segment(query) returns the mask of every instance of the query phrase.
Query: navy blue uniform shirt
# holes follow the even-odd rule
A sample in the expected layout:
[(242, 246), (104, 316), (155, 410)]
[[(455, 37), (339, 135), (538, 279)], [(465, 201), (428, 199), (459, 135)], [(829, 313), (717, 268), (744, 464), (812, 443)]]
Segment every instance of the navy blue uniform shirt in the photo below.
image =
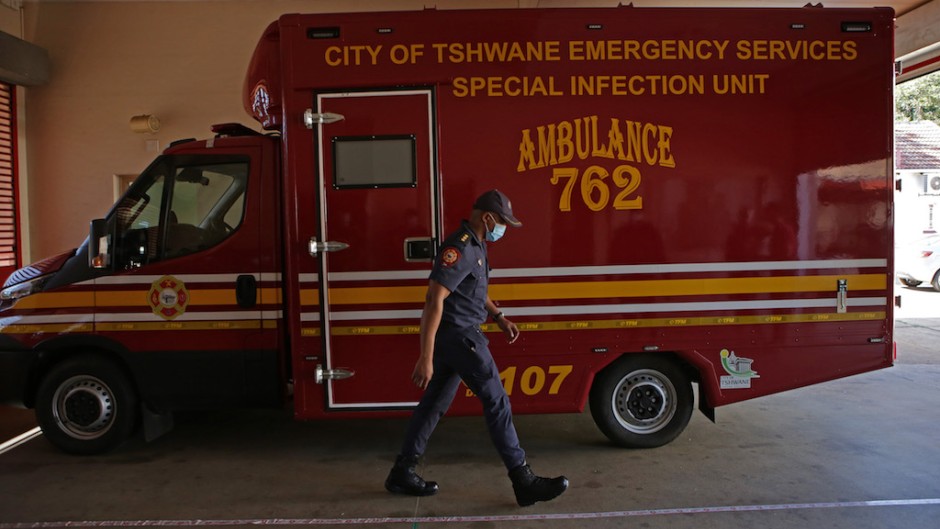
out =
[(446, 238), (442, 244), (429, 278), (439, 283), (452, 292), (444, 301), (442, 323), (458, 327), (467, 327), (479, 325), (486, 321), (488, 315), (485, 304), (487, 298), (488, 276), (488, 265), (486, 245), (477, 238), (467, 221), (463, 221), (462, 227)]

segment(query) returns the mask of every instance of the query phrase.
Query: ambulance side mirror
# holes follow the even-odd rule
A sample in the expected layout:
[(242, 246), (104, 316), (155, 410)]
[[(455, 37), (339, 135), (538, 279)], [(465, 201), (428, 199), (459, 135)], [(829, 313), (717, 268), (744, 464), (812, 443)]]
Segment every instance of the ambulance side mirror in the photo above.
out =
[(90, 268), (99, 269), (105, 269), (110, 267), (112, 262), (111, 255), (112, 244), (111, 243), (111, 233), (107, 220), (103, 219), (96, 219), (90, 222), (90, 229), (88, 255)]

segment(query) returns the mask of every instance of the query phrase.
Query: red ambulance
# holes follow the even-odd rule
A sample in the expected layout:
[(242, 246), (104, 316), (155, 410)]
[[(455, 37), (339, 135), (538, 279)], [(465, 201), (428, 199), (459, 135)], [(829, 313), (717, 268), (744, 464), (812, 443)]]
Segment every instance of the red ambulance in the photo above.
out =
[[(405, 415), (421, 396), (410, 380), (428, 275), (439, 241), (461, 223), (477, 194), (494, 187), (506, 192), (524, 225), (492, 247), (490, 296), (523, 331), (518, 343), (506, 345), (492, 323), (484, 326), (516, 413), (579, 413), (588, 405), (599, 427), (616, 445), (649, 447), (667, 444), (684, 429), (694, 408), (693, 383), (698, 385), (698, 407), (712, 418), (718, 406), (890, 366), (893, 362), (893, 12), (889, 9), (618, 9), (541, 9), (285, 15), (266, 29), (251, 61), (244, 89), (245, 106), (265, 133), (237, 125), (216, 125), (212, 139), (175, 142), (147, 168), (78, 249), (17, 270), (3, 286), (0, 324), (0, 400), (33, 407), (48, 440), (69, 453), (94, 453), (111, 449), (142, 425), (148, 439), (169, 428), (173, 411), (228, 406), (291, 405), (298, 420)], [(461, 390), (449, 413), (479, 414), (477, 399)]]

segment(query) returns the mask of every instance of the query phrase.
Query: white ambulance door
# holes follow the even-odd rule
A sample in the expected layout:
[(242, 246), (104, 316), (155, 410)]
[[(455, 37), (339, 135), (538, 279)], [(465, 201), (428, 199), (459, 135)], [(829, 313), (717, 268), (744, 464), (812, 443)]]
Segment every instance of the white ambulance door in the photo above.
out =
[(325, 384), (329, 409), (384, 409), (413, 406), (421, 395), (409, 379), (419, 352), (418, 327), (427, 284), (439, 216), (435, 161), (433, 94), (429, 89), (346, 93), (321, 93), (316, 96), (315, 117), (329, 122), (316, 126), (321, 198), (319, 237), (310, 250), (320, 258), (322, 334), (326, 353), (317, 377)]

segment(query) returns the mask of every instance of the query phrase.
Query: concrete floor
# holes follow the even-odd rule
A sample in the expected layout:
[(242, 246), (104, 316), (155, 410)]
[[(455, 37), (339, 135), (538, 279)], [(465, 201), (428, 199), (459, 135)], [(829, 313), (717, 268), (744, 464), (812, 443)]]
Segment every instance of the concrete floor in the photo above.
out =
[[(394, 457), (405, 423), (404, 419), (295, 423), (286, 412), (259, 411), (194, 414), (177, 417), (177, 430), (149, 445), (136, 440), (105, 457), (74, 457), (59, 453), (41, 437), (0, 455), (0, 529), (21, 529), (65, 526), (65, 522), (87, 522), (83, 526), (309, 525), (316, 526), (514, 528), (518, 527), (773, 528), (816, 527), (863, 529), (937, 527), (940, 519), (940, 350), (940, 320), (901, 320), (897, 324), (900, 360), (896, 367), (718, 409), (717, 425), (696, 413), (685, 434), (668, 446), (652, 450), (625, 450), (611, 447), (587, 414), (516, 417), (520, 436), (535, 470), (544, 475), (567, 474), (572, 484), (568, 492), (556, 501), (520, 510), (514, 503), (511, 487), (479, 418), (447, 418), (438, 428), (420, 472), (443, 487), (438, 496), (418, 499), (387, 494), (381, 486)], [(29, 417), (7, 410), (0, 417), (4, 429), (28, 427)]]

